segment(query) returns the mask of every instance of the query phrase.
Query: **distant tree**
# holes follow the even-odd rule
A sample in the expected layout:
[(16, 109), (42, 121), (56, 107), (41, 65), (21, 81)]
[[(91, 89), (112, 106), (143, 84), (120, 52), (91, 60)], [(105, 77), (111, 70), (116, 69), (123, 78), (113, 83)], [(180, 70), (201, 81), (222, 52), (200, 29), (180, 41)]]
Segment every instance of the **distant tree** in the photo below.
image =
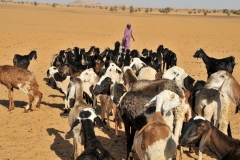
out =
[(204, 11), (204, 16), (208, 15), (207, 14), (207, 10), (205, 13)]
[(85, 5), (86, 8), (89, 6)]
[(224, 9), (223, 8), (222, 13), (226, 13), (227, 14), (228, 13), (228, 9)]
[(102, 9), (102, 6), (98, 7), (101, 9)]
[(150, 12), (154, 11), (152, 10), (154, 9), (150, 8)]
[(138, 8), (138, 11), (141, 12), (141, 10), (142, 9)]
[(168, 14), (170, 11), (171, 10), (170, 7), (166, 7), (164, 10), (164, 13)]
[(67, 6), (68, 7), (70, 7), (69, 3)]
[(134, 9), (133, 6), (130, 6), (130, 13), (134, 13)]
[(121, 9), (124, 11), (126, 8), (126, 6), (122, 6)]
[(106, 5), (105, 9), (109, 8), (107, 7)]
[(56, 3), (53, 3), (52, 6), (53, 7), (55, 8), (56, 7)]
[(148, 13), (149, 12), (149, 8), (146, 8), (145, 11), (145, 13)]
[(213, 10), (213, 13), (216, 13), (216, 10)]
[(193, 12), (191, 11), (187, 12), (190, 14)]
[(114, 8), (114, 11), (117, 11), (117, 6), (114, 6), (113, 10)]
[(194, 13), (195, 14), (196, 14), (195, 10)]
[(34, 6), (37, 6), (39, 4), (36, 2), (34, 2)]
[(113, 11), (114, 10), (112, 6), (110, 7), (110, 11)]
[(135, 12), (138, 12), (138, 9), (135, 9)]

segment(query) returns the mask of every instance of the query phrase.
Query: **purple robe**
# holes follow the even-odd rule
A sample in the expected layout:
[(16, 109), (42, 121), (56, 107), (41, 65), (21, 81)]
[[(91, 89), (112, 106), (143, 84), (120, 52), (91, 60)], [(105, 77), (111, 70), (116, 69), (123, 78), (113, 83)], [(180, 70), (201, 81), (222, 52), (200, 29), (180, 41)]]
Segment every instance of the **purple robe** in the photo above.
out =
[[(130, 39), (132, 35), (132, 29), (130, 28), (129, 30), (126, 26), (126, 28), (124, 32), (124, 36), (122, 40), (122, 47), (126, 49), (130, 49)], [(130, 25), (129, 23), (128, 25)]]

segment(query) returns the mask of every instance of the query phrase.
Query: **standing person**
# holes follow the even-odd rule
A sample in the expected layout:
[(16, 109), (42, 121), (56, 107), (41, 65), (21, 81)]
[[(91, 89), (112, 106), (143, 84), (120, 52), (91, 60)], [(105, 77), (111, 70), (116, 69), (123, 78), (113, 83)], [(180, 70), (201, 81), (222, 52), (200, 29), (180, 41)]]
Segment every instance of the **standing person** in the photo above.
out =
[(131, 36), (134, 42), (135, 40), (132, 34), (131, 24), (127, 24), (126, 28), (124, 32), (124, 36), (122, 40), (122, 47), (126, 49), (124, 50), (130, 49), (130, 40)]

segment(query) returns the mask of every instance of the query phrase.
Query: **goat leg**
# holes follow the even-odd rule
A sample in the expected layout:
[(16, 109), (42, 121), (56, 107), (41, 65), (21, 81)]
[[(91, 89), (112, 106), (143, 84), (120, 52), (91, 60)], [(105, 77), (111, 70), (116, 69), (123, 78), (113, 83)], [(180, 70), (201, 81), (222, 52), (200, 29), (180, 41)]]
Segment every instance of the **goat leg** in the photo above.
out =
[(13, 92), (13, 88), (10, 88), (8, 91), (9, 105), (9, 111), (14, 110), (14, 106), (15, 108), (13, 99), (14, 97)]

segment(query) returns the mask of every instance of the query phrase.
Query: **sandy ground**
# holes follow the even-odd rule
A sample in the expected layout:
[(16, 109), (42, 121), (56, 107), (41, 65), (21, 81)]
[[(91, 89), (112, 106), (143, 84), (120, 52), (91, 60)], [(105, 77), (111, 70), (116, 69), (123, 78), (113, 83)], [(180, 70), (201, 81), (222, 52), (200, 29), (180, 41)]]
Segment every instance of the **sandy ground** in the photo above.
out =
[[(158, 45), (162, 44), (173, 51), (177, 54), (178, 61), (177, 65), (185, 69), (188, 74), (198, 80), (206, 80), (207, 76), (205, 66), (201, 59), (194, 59), (193, 55), (198, 48), (203, 48), (208, 55), (213, 57), (220, 58), (226, 57), (231, 55), (235, 56), (237, 64), (232, 75), (240, 82), (239, 70), (240, 48), (240, 29), (239, 17), (235, 16), (228, 16), (216, 14), (205, 16), (199, 14), (195, 15), (188, 15), (187, 13), (177, 14), (177, 13), (166, 15), (155, 12), (147, 14), (143, 12), (131, 14), (127, 11), (109, 12), (108, 10), (96, 8), (85, 8), (60, 6), (55, 8), (50, 6), (42, 5), (35, 6), (27, 4), (0, 3), (0, 65), (8, 64), (12, 65), (12, 61), (13, 55), (17, 53), (24, 55), (35, 49), (38, 55), (37, 61), (33, 60), (30, 65), (29, 70), (35, 72), (42, 94), (43, 92), (43, 99), (39, 110), (27, 113), (23, 113), (23, 106), (26, 105), (27, 97), (18, 90), (14, 90), (15, 108), (12, 112), (8, 112), (8, 96), (6, 87), (0, 84), (0, 111), (1, 115), (0, 128), (0, 158), (4, 160), (22, 160), (26, 159), (43, 160), (47, 159), (56, 160), (60, 159), (64, 160), (68, 160), (72, 151), (72, 138), (65, 138), (66, 132), (70, 129), (66, 115), (62, 114), (62, 108), (64, 107), (63, 96), (60, 92), (49, 87), (44, 80), (48, 68), (51, 55), (59, 52), (59, 50), (77, 46), (81, 48), (89, 49), (93, 45), (100, 48), (101, 51), (107, 47), (113, 48), (116, 41), (120, 41), (127, 23), (131, 23), (136, 41), (131, 43), (131, 49), (138, 49), (140, 52), (144, 48), (156, 50)], [(125, 143), (124, 130), (120, 130), (120, 136), (118, 144), (113, 142), (114, 130), (103, 132), (96, 127), (96, 135), (110, 153), (117, 159), (122, 159), (126, 158), (126, 148)], [(231, 102), (229, 116), (232, 128), (233, 137), (240, 139), (239, 115), (234, 114), (234, 104)], [(188, 153), (185, 147), (184, 159), (196, 159), (198, 155)], [(208, 155), (204, 154), (204, 159), (214, 159), (213, 155)], [(113, 129), (113, 124), (111, 121), (111, 126)]]

